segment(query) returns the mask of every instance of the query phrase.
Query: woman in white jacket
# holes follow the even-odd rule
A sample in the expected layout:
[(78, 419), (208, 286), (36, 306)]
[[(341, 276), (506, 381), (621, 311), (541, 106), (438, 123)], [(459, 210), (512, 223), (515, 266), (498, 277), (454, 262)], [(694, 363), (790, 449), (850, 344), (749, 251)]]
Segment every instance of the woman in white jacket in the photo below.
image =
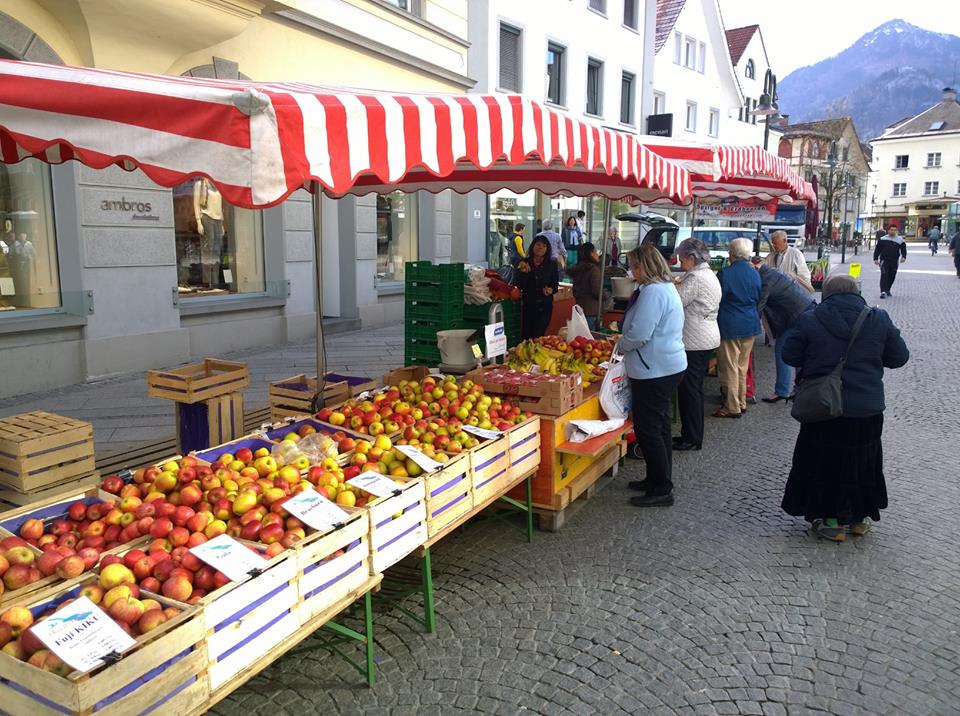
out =
[(717, 318), (721, 296), (721, 285), (709, 265), (710, 252), (701, 240), (691, 238), (681, 242), (676, 251), (680, 266), (685, 273), (676, 281), (684, 311), (683, 342), (687, 358), (687, 367), (682, 381), (678, 387), (678, 402), (681, 421), (681, 435), (673, 439), (673, 450), (701, 450), (704, 431), (704, 395), (703, 384), (711, 355), (720, 344), (720, 335)]

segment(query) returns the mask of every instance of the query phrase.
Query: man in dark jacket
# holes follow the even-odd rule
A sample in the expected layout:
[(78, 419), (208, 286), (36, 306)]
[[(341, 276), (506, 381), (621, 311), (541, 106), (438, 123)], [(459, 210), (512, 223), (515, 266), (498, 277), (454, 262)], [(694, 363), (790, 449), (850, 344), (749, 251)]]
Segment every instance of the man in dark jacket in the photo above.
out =
[(949, 245), (949, 249), (950, 253), (953, 257), (953, 259), (958, 278), (960, 278), (960, 228), (958, 228), (957, 232), (952, 238)]
[(775, 340), (776, 382), (774, 396), (762, 399), (767, 403), (775, 403), (789, 398), (793, 392), (793, 368), (782, 360), (783, 347), (792, 330), (794, 322), (804, 313), (812, 309), (817, 305), (808, 292), (796, 281), (785, 273), (766, 264), (760, 264), (758, 268), (761, 279), (761, 293), (758, 308)]
[(907, 252), (905, 240), (898, 233), (896, 225), (890, 225), (886, 235), (878, 240), (874, 252), (874, 263), (879, 265), (881, 273), (880, 282), (880, 299), (892, 295), (890, 290), (895, 280), (898, 268), (898, 263), (906, 262)]

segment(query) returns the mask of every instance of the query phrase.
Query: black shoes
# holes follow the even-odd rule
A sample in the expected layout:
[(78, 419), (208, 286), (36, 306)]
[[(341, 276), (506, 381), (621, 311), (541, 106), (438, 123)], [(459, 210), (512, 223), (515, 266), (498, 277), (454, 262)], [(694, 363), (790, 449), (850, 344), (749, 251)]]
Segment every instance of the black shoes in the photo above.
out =
[(701, 445), (696, 444), (692, 442), (684, 441), (675, 442), (673, 444), (673, 450), (678, 451), (701, 450)]
[(647, 507), (672, 506), (675, 501), (672, 494), (664, 495), (650, 495), (638, 496), (630, 498), (630, 504), (639, 507)]
[(647, 479), (641, 480), (636, 480), (628, 482), (628, 488), (634, 490), (641, 491), (645, 491), (648, 486)]

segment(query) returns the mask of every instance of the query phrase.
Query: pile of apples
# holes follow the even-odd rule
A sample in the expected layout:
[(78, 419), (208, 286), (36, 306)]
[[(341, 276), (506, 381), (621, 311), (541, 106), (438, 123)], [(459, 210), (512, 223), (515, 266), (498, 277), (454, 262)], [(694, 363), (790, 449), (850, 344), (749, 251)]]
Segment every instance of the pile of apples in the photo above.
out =
[[(407, 441), (415, 439), (422, 443), (430, 443), (422, 437), (429, 433), (439, 438), (438, 428), (448, 429), (446, 437), (455, 438), (461, 425), (469, 425), (486, 429), (506, 430), (530, 415), (523, 415), (518, 408), (500, 397), (485, 395), (482, 387), (469, 379), (458, 382), (454, 376), (429, 376), (419, 380), (403, 380), (363, 402), (352, 398), (336, 409), (326, 408), (317, 413), (317, 418), (332, 425), (343, 425), (348, 419), (351, 429), (370, 435), (393, 434), (402, 430), (402, 438)], [(461, 447), (473, 447), (478, 443), (469, 444), (457, 439)], [(451, 452), (458, 451), (456, 446), (440, 448)]]
[(613, 346), (608, 340), (594, 340), (579, 336), (568, 342), (556, 335), (548, 335), (533, 339), (538, 343), (548, 348), (562, 352), (572, 354), (574, 358), (582, 358), (588, 363), (596, 365), (610, 359)]
[[(389, 439), (381, 435), (372, 443), (365, 441), (358, 441), (357, 447), (352, 458), (352, 466), (356, 466), (360, 472), (371, 471), (394, 477), (416, 477), (422, 474), (422, 470), (419, 465), (394, 447)], [(450, 459), (447, 454), (434, 451), (433, 446), (422, 446), (420, 451), (439, 462), (445, 462)]]

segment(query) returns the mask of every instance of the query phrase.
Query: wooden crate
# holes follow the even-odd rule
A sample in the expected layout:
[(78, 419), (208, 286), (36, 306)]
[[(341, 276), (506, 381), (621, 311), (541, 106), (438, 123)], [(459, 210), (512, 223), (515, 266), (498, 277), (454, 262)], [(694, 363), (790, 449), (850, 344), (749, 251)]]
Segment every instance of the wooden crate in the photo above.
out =
[(509, 441), (510, 452), (509, 457), (510, 464), (511, 482), (539, 467), (541, 455), (540, 424), (541, 420), (539, 416), (535, 416), (509, 429), (506, 434)]
[(483, 386), (484, 392), (492, 396), (499, 396), (517, 404), (521, 410), (533, 412), (542, 415), (563, 415), (583, 400), (583, 389), (581, 377), (578, 373), (563, 374), (556, 376), (551, 376), (552, 380), (546, 380), (526, 385), (503, 381), (494, 377), (493, 371), (504, 370), (499, 367), (488, 367), (469, 372), (464, 377)]
[(368, 511), (363, 509), (347, 510), (352, 513), (341, 526), (327, 532), (314, 534), (295, 546), (298, 563), (299, 614), (300, 624), (305, 624), (356, 590), (370, 579), (370, 524)]
[[(271, 419), (275, 421), (291, 416), (312, 415), (311, 405), (312, 399), (317, 390), (318, 382), (316, 376), (310, 377), (304, 374), (300, 374), (279, 381), (271, 382), (269, 386), (269, 400), (271, 408)], [(338, 405), (350, 397), (350, 387), (346, 381), (325, 382), (323, 393), (324, 405)]]
[(334, 373), (327, 373), (326, 378), (328, 381), (335, 382), (343, 381), (347, 383), (350, 397), (354, 397), (365, 392), (377, 390), (377, 381), (372, 378), (361, 376), (356, 376)]
[(206, 358), (201, 362), (167, 370), (151, 370), (147, 371), (148, 396), (171, 400), (182, 403), (196, 403), (225, 394), (241, 391), (249, 386), (249, 370), (245, 363)]
[(258, 448), (266, 448), (271, 450), (277, 444), (273, 441), (269, 440), (260, 434), (255, 433), (233, 441), (211, 447), (205, 450), (199, 451), (194, 453), (195, 457), (200, 460), (212, 465), (222, 455), (226, 453), (235, 454), (237, 450), (245, 446), (255, 453)]
[(300, 626), (298, 575), (299, 568), (296, 550), (287, 550), (265, 563), (260, 575), (239, 583), (230, 583), (203, 597), (199, 604), (203, 611), (207, 630), (205, 641), (209, 663), (208, 672), (210, 690), (215, 699), (218, 690), (251, 665), (272, 651), (274, 647), (295, 632)]
[(371, 574), (381, 573), (423, 544), (427, 538), (427, 517), (425, 481), (421, 478), (413, 478), (404, 483), (398, 483), (398, 494), (380, 497), (365, 506), (369, 513), (370, 524)]
[(233, 392), (195, 403), (176, 403), (175, 420), (178, 451), (184, 454), (216, 445), (235, 439), (245, 434), (244, 423), (244, 398), (242, 392)]
[(509, 438), (504, 435), (467, 451), (470, 462), (470, 472), (474, 506), (485, 502), (494, 495), (502, 494), (510, 484), (512, 480), (509, 455)]
[(385, 387), (398, 385), (401, 380), (405, 380), (410, 381), (414, 380), (419, 381), (424, 379), (430, 373), (429, 369), (423, 366), (408, 366), (410, 367), (398, 368), (393, 370), (385, 374), (382, 380), (384, 388)]
[[(209, 688), (206, 676), (207, 656), (204, 641), (206, 631), (201, 609), (174, 602), (162, 596), (144, 593), (165, 606), (177, 606), (183, 612), (151, 632), (136, 638), (137, 645), (125, 653), (119, 662), (86, 673), (74, 672), (66, 678), (47, 672), (0, 651), (0, 700), (4, 712), (15, 714), (87, 714), (99, 712), (113, 716), (136, 716), (147, 712), (182, 713), (209, 700)], [(19, 603), (32, 609), (36, 616), (67, 599), (75, 597), (85, 583), (94, 577), (90, 577), (54, 595)]]
[(90, 423), (42, 411), (41, 410), (0, 419), (0, 484), (22, 493), (26, 493), (66, 482), (93, 473), (95, 468), (93, 429)]
[(426, 494), (425, 496), (427, 515), (428, 538), (440, 532), (449, 525), (471, 511), (473, 507), (473, 498), (469, 456), (464, 453), (450, 459), (443, 468), (424, 476)]
[(76, 478), (42, 489), (24, 493), (11, 489), (0, 489), (0, 510), (25, 506), (48, 500), (50, 498), (69, 493), (88, 487), (94, 487), (100, 484), (100, 474), (97, 470), (92, 473)]

